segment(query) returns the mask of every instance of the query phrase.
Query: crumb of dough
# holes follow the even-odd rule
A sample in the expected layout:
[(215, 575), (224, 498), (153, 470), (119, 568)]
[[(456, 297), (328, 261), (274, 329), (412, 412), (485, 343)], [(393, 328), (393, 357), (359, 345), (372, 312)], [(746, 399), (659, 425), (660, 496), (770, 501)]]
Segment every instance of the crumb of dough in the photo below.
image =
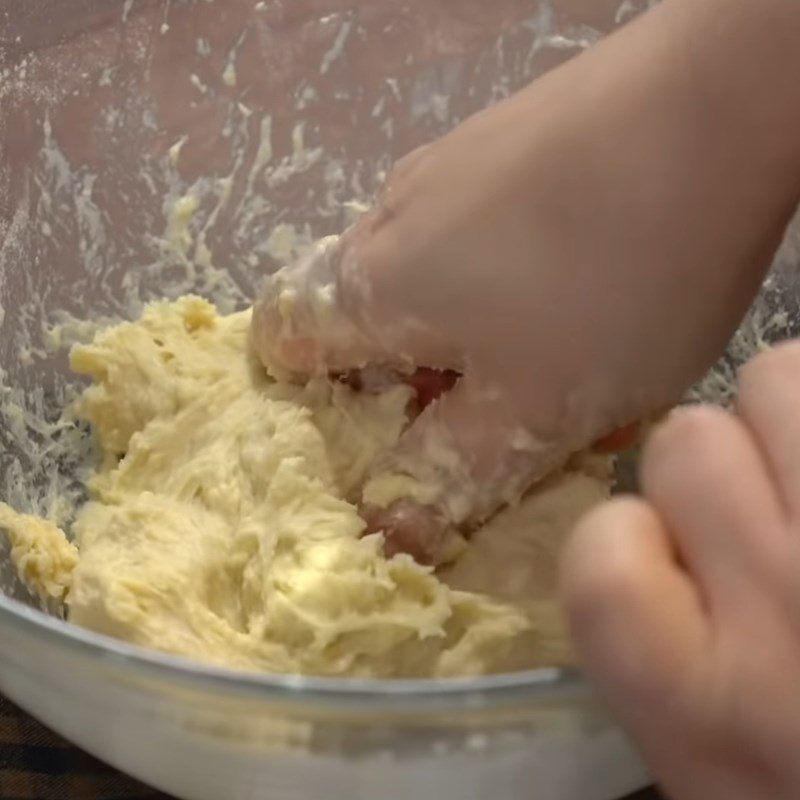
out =
[(451, 567), (439, 575), (405, 555), (384, 558), (381, 535), (362, 536), (365, 527), (353, 502), (372, 464), (396, 443), (404, 428), (410, 389), (400, 385), (373, 396), (321, 379), (299, 386), (270, 379), (249, 348), (250, 311), (221, 317), (207, 301), (191, 296), (148, 306), (139, 320), (99, 332), (92, 343), (73, 348), (72, 369), (93, 379), (72, 411), (92, 425), (101, 456), (89, 481), (90, 500), (78, 510), (72, 529), (74, 545), (50, 523), (0, 507), (0, 526), (9, 533), (20, 573), (44, 596), (64, 598), (71, 622), (139, 645), (233, 669), (317, 675), (392, 678), (467, 676), (571, 660), (565, 631), (554, 601), (554, 564), (559, 545), (577, 515), (609, 494), (610, 477), (578, 468), (555, 479), (479, 531)]
[(66, 539), (62, 531), (55, 525), (47, 520), (29, 515), (19, 514), (4, 503), (0, 503), (0, 529), (4, 529), (11, 547), (10, 556), (16, 570), (24, 584), (34, 591), (44, 603), (49, 600), (63, 601), (70, 587), (74, 570), (78, 562), (78, 552), (75, 546)]

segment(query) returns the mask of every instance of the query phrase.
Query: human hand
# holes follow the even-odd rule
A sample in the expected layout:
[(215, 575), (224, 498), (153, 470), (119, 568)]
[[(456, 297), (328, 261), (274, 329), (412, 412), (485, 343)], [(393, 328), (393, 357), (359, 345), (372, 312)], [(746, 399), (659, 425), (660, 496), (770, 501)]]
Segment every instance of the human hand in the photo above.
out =
[[(420, 365), (459, 372), (458, 384), (420, 414), (388, 461), (378, 466), (363, 495), (372, 529), (384, 529), (398, 546), (432, 561), (446, 525), (478, 522), (594, 440), (671, 405), (717, 358), (756, 291), (798, 198), (800, 147), (774, 135), (787, 122), (786, 93), (798, 91), (783, 80), (784, 62), (774, 57), (774, 29), (788, 30), (786, 0), (775, 0), (765, 18), (752, 19), (743, 0), (722, 4), (671, 0), (503, 103), (468, 120), (444, 138), (412, 154), (397, 165), (374, 209), (340, 239), (325, 242), (311, 258), (272, 277), (254, 312), (254, 342), (265, 363), (301, 373), (342, 371), (377, 363), (407, 374)], [(751, 96), (744, 104), (726, 74), (744, 55), (757, 56), (777, 88), (762, 92), (754, 119)], [(713, 29), (718, 45), (697, 44)], [(411, 541), (423, 528), (425, 542)]]
[(793, 800), (800, 795), (800, 768), (795, 747), (800, 735), (800, 538), (800, 343), (794, 342), (760, 356), (744, 368), (740, 375), (737, 413), (702, 407), (678, 411), (655, 433), (646, 448), (642, 470), (643, 498), (613, 500), (581, 522), (564, 555), (562, 590), (581, 656), (589, 673), (614, 715), (629, 731), (669, 795), (679, 800)]

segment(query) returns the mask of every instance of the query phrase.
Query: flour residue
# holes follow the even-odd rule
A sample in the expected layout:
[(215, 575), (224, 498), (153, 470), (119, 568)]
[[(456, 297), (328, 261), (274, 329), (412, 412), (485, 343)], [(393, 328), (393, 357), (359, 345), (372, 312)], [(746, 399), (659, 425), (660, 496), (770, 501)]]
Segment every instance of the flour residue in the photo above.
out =
[[(557, 19), (549, 2), (536, 4), (534, 12), (508, 0), (492, 4), (466, 7), (459, 27), (431, 3), (413, 2), (401, 20), (393, 4), (371, 4), (370, 11), (324, 17), (291, 27), (265, 2), (233, 8), (225, 30), (209, 16), (207, 3), (172, 5), (167, 14), (146, 4), (125, 3), (124, 48), (119, 47), (119, 31), (96, 25), (38, 51), (12, 41), (0, 74), (0, 144), (15, 156), (0, 179), (3, 204), (11, 211), (0, 233), (0, 499), (66, 527), (83, 491), (78, 477), (90, 454), (84, 431), (61, 416), (83, 386), (69, 373), (63, 348), (90, 339), (96, 327), (138, 316), (146, 302), (193, 292), (212, 299), (224, 314), (247, 306), (264, 274), (297, 257), (318, 238), (340, 232), (367, 207), (392, 163), (406, 152), (530, 81), (546, 62), (572, 55), (594, 42), (601, 32)], [(755, 308), (723, 363), (702, 386), (702, 393), (724, 399), (735, 363), (774, 338), (797, 333), (797, 236), (790, 238)], [(0, 589), (30, 600), (1, 557)], [(373, 64), (357, 84), (336, 82), (342, 70), (353, 64)], [(650, 3), (624, 0), (617, 16), (625, 20)], [(395, 50), (384, 46), (389, 35), (408, 35)]]

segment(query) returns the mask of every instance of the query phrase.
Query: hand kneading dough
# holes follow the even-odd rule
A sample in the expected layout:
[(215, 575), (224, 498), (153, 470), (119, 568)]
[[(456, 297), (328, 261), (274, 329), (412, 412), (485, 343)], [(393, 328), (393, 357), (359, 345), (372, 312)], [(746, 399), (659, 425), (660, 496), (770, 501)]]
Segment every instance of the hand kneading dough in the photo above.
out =
[[(75, 549), (52, 524), (0, 507), (0, 525), (10, 532), (18, 569), (42, 596), (65, 597), (71, 622), (141, 645), (235, 669), (336, 676), (406, 677), (463, 676), (570, 659), (553, 598), (553, 552), (576, 516), (609, 493), (607, 475), (564, 474), (480, 531), (465, 554), (445, 575), (454, 588), (407, 556), (383, 557), (380, 535), (361, 537), (364, 526), (352, 502), (371, 464), (398, 440), (405, 423), (409, 389), (399, 386), (376, 396), (356, 393), (344, 386), (317, 379), (302, 387), (271, 380), (248, 348), (249, 311), (222, 317), (203, 299), (187, 297), (148, 307), (140, 320), (103, 331), (91, 345), (74, 348), (71, 367), (94, 380), (78, 402), (76, 415), (91, 422), (99, 444), (100, 462), (89, 482), (91, 500), (79, 510), (73, 526)], [(506, 571), (526, 559), (531, 565), (520, 573)]]

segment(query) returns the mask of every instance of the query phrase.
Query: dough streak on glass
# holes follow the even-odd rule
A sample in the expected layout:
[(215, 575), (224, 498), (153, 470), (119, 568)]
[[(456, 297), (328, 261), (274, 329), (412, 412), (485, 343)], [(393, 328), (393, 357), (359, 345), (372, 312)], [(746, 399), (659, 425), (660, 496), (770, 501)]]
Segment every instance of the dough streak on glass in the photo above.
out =
[(55, 526), (0, 505), (0, 524), (13, 540), (12, 556), (23, 578), (44, 598), (64, 599), (72, 623), (151, 648), (235, 669), (335, 676), (393, 677), (464, 676), (572, 659), (554, 599), (554, 556), (571, 523), (584, 510), (608, 495), (610, 475), (585, 464), (557, 477), (479, 532), (463, 554), (439, 575), (402, 554), (386, 560), (380, 535), (362, 537), (364, 525), (353, 502), (371, 465), (396, 443), (405, 425), (410, 388), (396, 385), (374, 396), (319, 378), (303, 386), (272, 380), (251, 352), (248, 338), (250, 311), (221, 317), (207, 301), (189, 296), (148, 306), (140, 320), (104, 330), (91, 343), (72, 349), (72, 369), (93, 379), (72, 412), (91, 423), (98, 443), (98, 462), (88, 481), (91, 499), (77, 513), (72, 529), (74, 548)]

